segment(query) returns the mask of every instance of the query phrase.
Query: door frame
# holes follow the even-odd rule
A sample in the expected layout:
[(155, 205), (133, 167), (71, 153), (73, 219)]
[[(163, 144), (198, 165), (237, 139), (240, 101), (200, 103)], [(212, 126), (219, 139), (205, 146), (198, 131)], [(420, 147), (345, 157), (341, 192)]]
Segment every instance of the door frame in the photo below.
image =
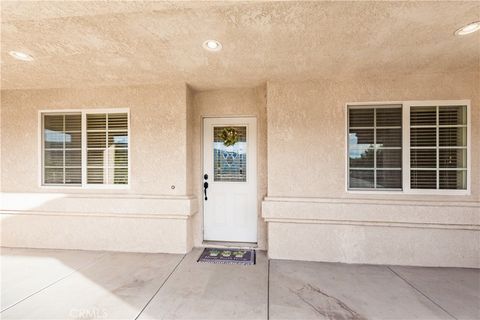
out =
[[(256, 154), (254, 167), (255, 173), (255, 201), (256, 205), (255, 209), (256, 225), (256, 231), (255, 229), (256, 238), (256, 242), (230, 242), (240, 244), (258, 244), (259, 229), (258, 218), (259, 210), (258, 205), (259, 197), (258, 199), (259, 177), (258, 173), (259, 137), (258, 117), (254, 115), (227, 115), (223, 116), (213, 115), (205, 115), (201, 117), (200, 136), (200, 172), (199, 179), (201, 203), (202, 221), (202, 242), (212, 242), (211, 240), (205, 240), (205, 211), (203, 189), (205, 165), (204, 161), (205, 159), (205, 136), (205, 119), (237, 119), (241, 122), (241, 119), (255, 119), (255, 145), (255, 150)], [(223, 243), (230, 243), (227, 241), (220, 241)]]

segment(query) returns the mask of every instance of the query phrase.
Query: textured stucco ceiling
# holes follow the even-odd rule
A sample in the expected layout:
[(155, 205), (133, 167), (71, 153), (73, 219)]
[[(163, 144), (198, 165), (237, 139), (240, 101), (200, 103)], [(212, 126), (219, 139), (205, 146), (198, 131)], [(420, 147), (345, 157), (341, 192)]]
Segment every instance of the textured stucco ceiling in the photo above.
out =
[[(467, 23), (480, 19), (480, 2), (246, 2), (174, 1), (162, 2), (67, 1), (63, 2), (1, 1), (1, 84), (3, 89), (22, 88), (44, 88), (186, 82), (199, 89), (256, 85), (268, 80), (283, 81), (380, 76), (391, 77), (397, 74), (472, 71), (478, 72), (480, 57), (480, 32), (461, 38), (453, 36), (453, 31)], [(210, 53), (202, 49), (202, 41), (213, 38), (222, 42), (224, 49), (218, 53)], [(34, 62), (19, 62), (8, 55), (9, 50), (25, 51), (36, 57)]]

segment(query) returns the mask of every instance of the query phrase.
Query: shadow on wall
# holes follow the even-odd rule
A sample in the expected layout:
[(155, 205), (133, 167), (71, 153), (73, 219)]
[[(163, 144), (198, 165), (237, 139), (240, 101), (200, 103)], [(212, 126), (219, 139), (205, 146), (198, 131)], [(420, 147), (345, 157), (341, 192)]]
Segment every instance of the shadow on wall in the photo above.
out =
[(65, 249), (101, 250), (129, 252), (172, 253), (185, 253), (191, 250), (192, 244), (188, 236), (192, 217), (197, 211), (197, 205), (194, 196), (157, 196), (118, 194), (99, 194), (27, 193), (3, 193), (0, 211), (2, 228), (1, 245), (15, 247)]

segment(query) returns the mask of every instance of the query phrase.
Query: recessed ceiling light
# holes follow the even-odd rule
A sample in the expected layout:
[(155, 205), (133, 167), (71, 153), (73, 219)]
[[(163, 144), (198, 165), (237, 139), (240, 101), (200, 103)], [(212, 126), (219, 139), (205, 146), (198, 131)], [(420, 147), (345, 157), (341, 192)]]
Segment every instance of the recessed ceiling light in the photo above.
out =
[(477, 22), (473, 22), (455, 31), (455, 35), (460, 36), (470, 34), (479, 30), (480, 30), (480, 21), (475, 21)]
[(32, 56), (26, 53), (18, 51), (10, 51), (9, 54), (14, 58), (18, 60), (27, 61), (32, 61), (34, 60)]
[(215, 40), (206, 40), (203, 44), (203, 48), (209, 51), (219, 51), (222, 49), (222, 45), (219, 41)]

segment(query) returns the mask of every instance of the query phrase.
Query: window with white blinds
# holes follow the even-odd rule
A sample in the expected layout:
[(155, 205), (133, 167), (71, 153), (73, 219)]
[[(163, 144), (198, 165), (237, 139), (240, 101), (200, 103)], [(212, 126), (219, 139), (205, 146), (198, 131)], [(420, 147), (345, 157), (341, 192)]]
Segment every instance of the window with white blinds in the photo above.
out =
[(348, 190), (386, 190), (416, 193), (469, 194), (470, 190), (470, 155), (469, 100), (456, 101), (404, 101), (394, 105), (377, 104), (371, 105), (361, 104), (347, 105), (348, 118), (347, 177)]
[(129, 185), (129, 139), (128, 112), (114, 111), (110, 112), (86, 111), (80, 111), (76, 113), (42, 113), (42, 128), (43, 132), (42, 147), (42, 163), (42, 185), (71, 185), (75, 186), (102, 185)]
[(349, 123), (348, 134), (348, 145), (349, 189), (369, 189), (398, 190), (402, 189), (402, 110), (400, 105), (393, 105), (391, 106), (363, 106), (349, 107), (348, 112), (348, 119)]
[(410, 189), (442, 189), (465, 190), (467, 185), (467, 112), (466, 106), (410, 106)]
[(128, 119), (126, 113), (96, 113), (96, 114), (86, 114), (87, 128), (87, 184), (128, 184)]
[(82, 183), (81, 176), (82, 166), (81, 147), (82, 143), (81, 126), (81, 114), (45, 114), (43, 117), (43, 160), (44, 164), (43, 169), (44, 184), (57, 185), (79, 185)]

